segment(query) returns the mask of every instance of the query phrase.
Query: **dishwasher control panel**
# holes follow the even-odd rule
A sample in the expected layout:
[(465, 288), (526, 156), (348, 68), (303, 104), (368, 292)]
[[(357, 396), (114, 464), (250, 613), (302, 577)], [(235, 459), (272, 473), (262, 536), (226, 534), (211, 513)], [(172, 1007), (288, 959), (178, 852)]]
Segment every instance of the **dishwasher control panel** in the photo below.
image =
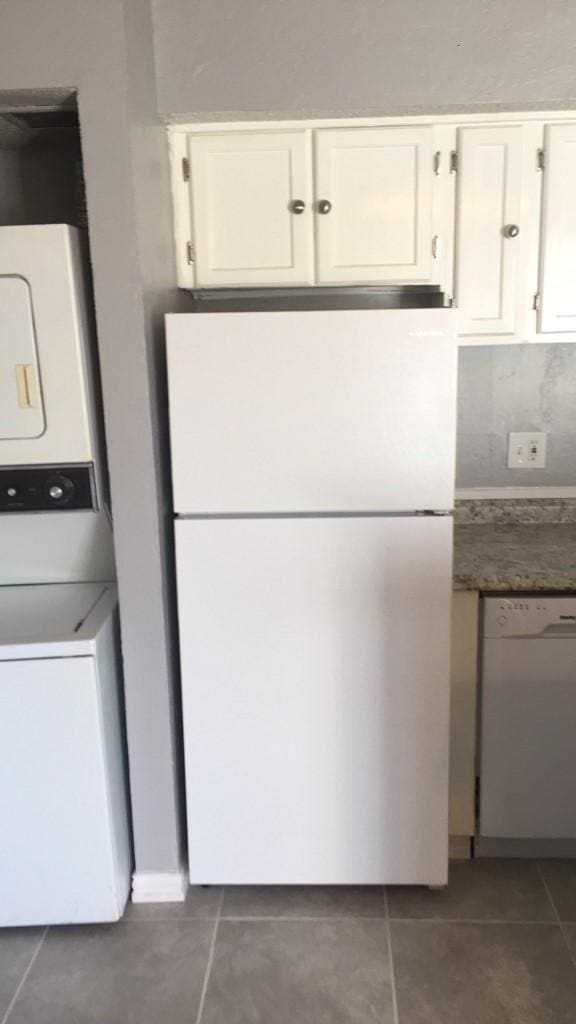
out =
[(545, 594), (538, 596), (511, 595), (484, 598), (483, 637), (488, 638), (496, 638), (515, 637), (576, 635), (576, 597)]

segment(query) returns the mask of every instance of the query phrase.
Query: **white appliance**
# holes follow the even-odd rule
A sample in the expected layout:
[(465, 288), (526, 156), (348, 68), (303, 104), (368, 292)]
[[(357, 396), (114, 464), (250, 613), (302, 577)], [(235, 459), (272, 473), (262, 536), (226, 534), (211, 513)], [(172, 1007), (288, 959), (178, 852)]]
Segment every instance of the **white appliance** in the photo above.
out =
[(131, 876), (131, 852), (120, 702), (120, 684), (116, 636), (116, 594), (113, 585), (76, 584), (0, 587), (0, 748), (3, 756), (0, 777), (0, 926), (114, 921), (121, 916), (128, 896)]
[(495, 837), (503, 839), (576, 839), (576, 598), (550, 595), (529, 596), (519, 595), (485, 598), (482, 657), (480, 758), (480, 838)]
[(112, 531), (105, 507), (98, 429), (99, 415), (94, 378), (95, 344), (91, 336), (80, 231), (64, 224), (0, 226), (0, 515), (0, 584), (109, 579), (114, 575)]
[(170, 315), (167, 319), (169, 387), (185, 749), (190, 878), (193, 883), (352, 884), (406, 883), (443, 884), (447, 876), (449, 647), (455, 430), (456, 351), (454, 313), (443, 309), (369, 310)]
[(98, 412), (92, 370), (94, 351), (90, 335), (79, 232), (65, 225), (0, 226), (0, 747), (3, 756), (0, 777), (0, 926), (110, 921), (120, 918), (129, 892), (131, 857), (122, 720), (115, 586), (97, 581), (114, 578), (111, 522), (103, 503), (102, 463), (98, 443)]

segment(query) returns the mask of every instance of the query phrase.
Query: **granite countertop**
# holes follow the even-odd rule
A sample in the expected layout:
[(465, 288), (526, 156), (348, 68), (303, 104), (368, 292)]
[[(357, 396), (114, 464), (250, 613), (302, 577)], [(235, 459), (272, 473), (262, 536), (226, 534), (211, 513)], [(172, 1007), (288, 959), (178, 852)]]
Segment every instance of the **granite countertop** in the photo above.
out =
[(455, 518), (454, 589), (486, 590), (517, 590), (576, 591), (576, 499), (536, 499), (528, 500), (500, 499), (496, 501), (477, 500), (456, 502)]

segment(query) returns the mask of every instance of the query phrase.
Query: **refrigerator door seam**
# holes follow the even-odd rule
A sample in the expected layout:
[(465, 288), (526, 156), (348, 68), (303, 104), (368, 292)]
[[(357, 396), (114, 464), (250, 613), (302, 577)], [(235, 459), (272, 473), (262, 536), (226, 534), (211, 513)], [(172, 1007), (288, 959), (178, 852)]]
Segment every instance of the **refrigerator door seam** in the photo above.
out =
[(453, 516), (452, 510), (402, 510), (400, 511), (365, 511), (293, 512), (243, 512), (221, 513), (208, 512), (192, 513), (176, 513), (174, 518), (179, 521), (190, 520), (230, 520), (253, 519), (263, 520), (276, 519), (328, 519), (351, 518), (402, 518), (436, 516)]

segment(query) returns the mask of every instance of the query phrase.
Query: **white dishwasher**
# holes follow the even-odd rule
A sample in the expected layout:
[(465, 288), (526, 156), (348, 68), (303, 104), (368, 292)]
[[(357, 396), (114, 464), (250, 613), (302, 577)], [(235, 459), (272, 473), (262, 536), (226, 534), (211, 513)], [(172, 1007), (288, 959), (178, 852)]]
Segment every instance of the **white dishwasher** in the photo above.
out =
[(516, 839), (576, 839), (576, 597), (508, 595), (484, 598), (480, 740), (480, 836)]

